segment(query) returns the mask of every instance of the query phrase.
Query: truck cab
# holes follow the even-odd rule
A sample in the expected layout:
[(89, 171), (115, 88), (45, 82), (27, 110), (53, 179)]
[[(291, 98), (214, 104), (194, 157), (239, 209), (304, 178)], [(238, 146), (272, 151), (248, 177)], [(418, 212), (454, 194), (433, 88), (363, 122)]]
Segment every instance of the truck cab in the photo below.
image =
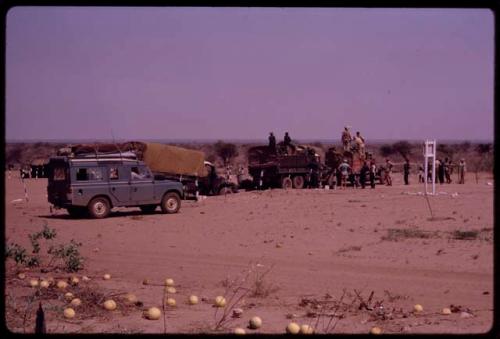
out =
[(181, 183), (169, 180), (157, 180), (145, 163), (134, 158), (106, 156), (100, 157), (78, 157), (58, 156), (50, 159), (48, 166), (48, 201), (57, 208), (65, 208), (71, 216), (82, 216), (87, 214), (95, 218), (103, 218), (108, 216), (113, 207), (138, 207), (144, 212), (154, 212), (158, 205), (164, 213), (175, 213), (179, 210), (184, 193)]

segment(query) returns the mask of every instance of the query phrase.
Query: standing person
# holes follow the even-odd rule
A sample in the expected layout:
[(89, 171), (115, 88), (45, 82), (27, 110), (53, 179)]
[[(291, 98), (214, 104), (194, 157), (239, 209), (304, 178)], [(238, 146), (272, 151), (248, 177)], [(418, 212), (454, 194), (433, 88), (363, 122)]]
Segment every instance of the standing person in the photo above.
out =
[(369, 174), (370, 169), (367, 163), (367, 161), (365, 161), (364, 160), (363, 165), (360, 170), (360, 182), (362, 189), (364, 189), (366, 184), (366, 179), (368, 172)]
[(345, 151), (349, 151), (350, 149), (350, 143), (352, 139), (348, 126), (345, 126), (344, 129), (343, 133), (342, 131), (341, 141), (343, 145), (343, 150)]
[(268, 139), (269, 141), (269, 146), (270, 150), (272, 153), (276, 153), (276, 139), (273, 133), (274, 132), (270, 132)]
[(387, 186), (392, 186), (392, 170), (393, 164), (387, 157), (386, 161), (385, 176), (385, 181)]
[(446, 183), (449, 184), (452, 182), (451, 177), (451, 159), (448, 159), (446, 156), (444, 163), (444, 174), (446, 179)]
[(364, 155), (365, 153), (365, 139), (361, 136), (359, 130), (358, 132), (357, 130), (356, 135), (354, 138), (355, 144), (356, 142), (356, 147), (360, 154), (360, 155)]
[(288, 146), (292, 145), (291, 144), (291, 140), (292, 141), (290, 137), (288, 132), (285, 132), (284, 139), (284, 143), (285, 147)]
[(465, 179), (466, 165), (464, 158), (460, 159), (458, 171), (459, 177), (459, 184), (463, 184), (465, 183)]
[(345, 189), (347, 185), (347, 180), (351, 169), (345, 158), (344, 160), (339, 166), (339, 168), (338, 168), (341, 175), (341, 187)]
[(442, 160), (437, 160), (437, 164), (438, 178), (440, 184), (443, 184), (444, 182), (444, 165)]
[(241, 184), (244, 172), (244, 168), (242, 164), (240, 164), (238, 168), (237, 175), (237, 180), (239, 186)]
[(418, 174), (419, 172), (419, 183), (423, 183), (425, 182), (424, 169), (422, 165), (419, 165)]
[(410, 168), (410, 164), (408, 159), (405, 159), (405, 163), (403, 167), (404, 180), (404, 184), (407, 185), (409, 185), (409, 178)]
[(375, 183), (376, 167), (375, 162), (373, 159), (370, 164), (370, 184), (372, 189), (375, 188)]

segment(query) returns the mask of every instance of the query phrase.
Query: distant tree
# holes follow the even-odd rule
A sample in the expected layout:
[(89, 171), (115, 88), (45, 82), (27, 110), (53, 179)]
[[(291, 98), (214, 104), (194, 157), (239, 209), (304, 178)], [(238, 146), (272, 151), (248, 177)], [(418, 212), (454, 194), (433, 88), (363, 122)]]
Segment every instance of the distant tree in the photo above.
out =
[(480, 143), (475, 146), (474, 150), (476, 154), (475, 160), (472, 167), (473, 167), (475, 173), (476, 185), (478, 182), (478, 172), (484, 170), (488, 171), (492, 169), (493, 163), (493, 159), (492, 155), (493, 151), (493, 145), (490, 143)]
[(221, 158), (225, 166), (226, 165), (232, 160), (232, 159), (238, 155), (238, 151), (236, 145), (230, 143), (226, 143), (220, 140), (213, 146), (217, 155)]
[(468, 141), (467, 141), (460, 143), (458, 146), (460, 151), (465, 152), (466, 152), (470, 149), (471, 145), (472, 144)]
[(452, 159), (456, 149), (448, 144), (438, 144), (437, 147), (437, 152), (441, 154), (445, 157)]
[(394, 154), (394, 150), (392, 146), (392, 145), (385, 144), (380, 146), (379, 152), (383, 157), (387, 157), (393, 154)]
[(406, 141), (401, 141), (394, 143), (392, 146), (393, 153), (398, 153), (405, 159), (407, 159), (410, 154), (411, 156), (411, 149), (412, 147), (410, 143)]

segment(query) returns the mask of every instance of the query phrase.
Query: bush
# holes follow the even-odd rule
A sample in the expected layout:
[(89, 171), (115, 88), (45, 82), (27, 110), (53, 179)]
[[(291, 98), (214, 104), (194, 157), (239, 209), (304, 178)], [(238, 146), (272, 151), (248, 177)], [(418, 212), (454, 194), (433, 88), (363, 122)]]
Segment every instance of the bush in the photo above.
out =
[[(32, 248), (30, 256), (26, 249), (16, 243), (12, 243), (6, 247), (5, 254), (5, 258), (10, 258), (19, 264), (29, 267), (40, 266), (41, 264), (41, 259), (39, 255), (41, 248), (40, 239), (51, 240), (55, 238), (57, 234), (56, 230), (44, 225), (42, 231), (28, 235)], [(71, 272), (75, 272), (83, 268), (83, 263), (84, 259), (81, 256), (78, 249), (82, 244), (71, 240), (68, 245), (60, 244), (56, 246), (51, 245), (48, 249), (46, 253), (52, 256), (48, 266), (56, 259), (62, 259), (66, 271)]]
[(225, 166), (226, 165), (227, 165), (232, 159), (238, 155), (238, 153), (236, 145), (230, 143), (226, 143), (222, 141), (218, 141), (214, 146), (216, 154), (221, 158)]
[(411, 156), (411, 149), (412, 147), (410, 143), (406, 141), (401, 141), (397, 142), (392, 145), (392, 149), (393, 153), (399, 153), (402, 157), (406, 159), (410, 154)]
[(387, 157), (393, 154), (394, 152), (394, 150), (392, 146), (387, 144), (383, 144), (385, 145), (380, 146), (379, 152), (383, 157)]

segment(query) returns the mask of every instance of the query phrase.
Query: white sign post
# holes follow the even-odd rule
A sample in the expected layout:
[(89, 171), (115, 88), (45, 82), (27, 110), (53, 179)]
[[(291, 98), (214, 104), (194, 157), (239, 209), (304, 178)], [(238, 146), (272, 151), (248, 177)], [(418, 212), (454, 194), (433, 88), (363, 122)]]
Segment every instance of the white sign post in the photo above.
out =
[[(436, 164), (436, 140), (426, 140), (424, 144), (424, 149), (423, 153), (425, 162), (424, 169), (425, 175), (424, 173), (425, 181), (424, 179), (425, 187), (425, 193), (435, 195), (435, 186)], [(432, 168), (431, 166), (432, 174), (432, 193), (428, 192), (428, 174), (429, 158), (432, 162)]]

